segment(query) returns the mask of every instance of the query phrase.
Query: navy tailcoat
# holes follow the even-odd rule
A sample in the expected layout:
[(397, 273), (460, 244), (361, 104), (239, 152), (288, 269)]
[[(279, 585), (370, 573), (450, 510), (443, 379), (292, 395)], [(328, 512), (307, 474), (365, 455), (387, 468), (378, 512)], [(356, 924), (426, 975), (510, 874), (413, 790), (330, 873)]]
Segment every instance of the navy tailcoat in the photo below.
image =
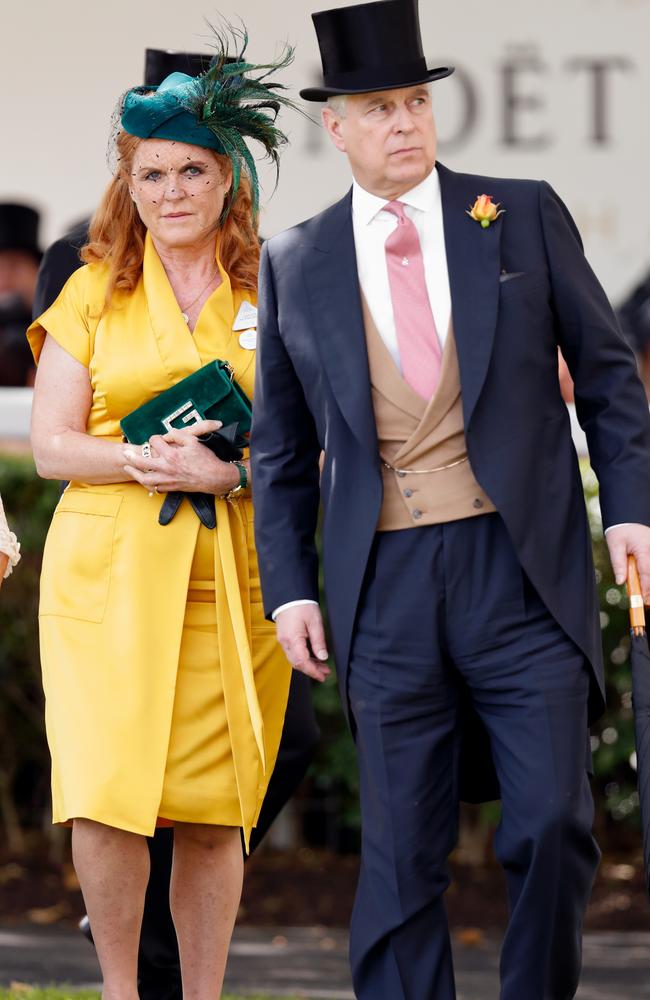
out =
[[(546, 182), (492, 178), (453, 172), (438, 163), (454, 327), (459, 360), (467, 448), (474, 475), (500, 513), (526, 574), (559, 624), (584, 653), (592, 669), (590, 718), (600, 714), (605, 701), (598, 607), (590, 539), (578, 461), (572, 441), (568, 413), (559, 390), (557, 347), (561, 348), (575, 382), (576, 407), (599, 482), (604, 526), (630, 521), (650, 525), (650, 415), (632, 354), (624, 340), (605, 294), (585, 258), (579, 234), (565, 205)], [(261, 261), (257, 371), (252, 448), (257, 547), (266, 612), (301, 597), (318, 600), (319, 561), (315, 541), (319, 502), (323, 509), (322, 558), (327, 602), (343, 702), (347, 709), (346, 676), (356, 612), (382, 500), (382, 486), (357, 273), (350, 194), (315, 217), (266, 242)], [(485, 230), (465, 212), (482, 192), (501, 203), (506, 213)], [(320, 485), (318, 463), (321, 449), (326, 453)]]

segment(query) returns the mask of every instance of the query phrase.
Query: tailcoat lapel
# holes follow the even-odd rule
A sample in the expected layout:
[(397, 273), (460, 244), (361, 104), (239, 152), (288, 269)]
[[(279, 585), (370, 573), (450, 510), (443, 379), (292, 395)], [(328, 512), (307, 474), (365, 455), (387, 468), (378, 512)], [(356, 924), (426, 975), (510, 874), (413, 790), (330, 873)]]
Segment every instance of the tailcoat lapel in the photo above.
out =
[(465, 429), (467, 429), (484, 383), (492, 351), (498, 313), (499, 290), (501, 219), (485, 230), (465, 213), (481, 192), (469, 187), (469, 179), (438, 164), (437, 169), (440, 178), (445, 242), (451, 294), (453, 322), (460, 368)]
[[(377, 438), (371, 398), (367, 351), (356, 262), (350, 193), (324, 215), (316, 239), (303, 253), (303, 271), (312, 309), (312, 320), (323, 365), (343, 415), (360, 442), (369, 449), (377, 450)], [(486, 377), (492, 350), (498, 316), (501, 220), (484, 229), (465, 212), (481, 192), (468, 187), (468, 179), (437, 164), (441, 187), (445, 244), (452, 302), (452, 315), (460, 368), (465, 428), (469, 425)]]
[(370, 387), (369, 367), (358, 277), (352, 220), (351, 192), (323, 216), (319, 230), (312, 244), (304, 248), (302, 259), (303, 273), (310, 302), (313, 328), (322, 363), (343, 416), (362, 445), (372, 451), (378, 452), (377, 438)]

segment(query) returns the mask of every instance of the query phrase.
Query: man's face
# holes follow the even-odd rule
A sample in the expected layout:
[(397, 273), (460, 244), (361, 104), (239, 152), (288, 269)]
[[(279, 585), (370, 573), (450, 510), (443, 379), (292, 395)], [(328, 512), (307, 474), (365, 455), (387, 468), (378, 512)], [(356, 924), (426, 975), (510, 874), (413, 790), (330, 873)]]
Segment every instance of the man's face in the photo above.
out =
[(430, 174), (435, 165), (437, 140), (432, 105), (430, 85), (419, 85), (410, 87), (347, 97), (341, 114), (328, 107), (323, 110), (323, 122), (336, 148), (347, 154), (355, 179), (366, 190), (390, 201), (414, 187)]

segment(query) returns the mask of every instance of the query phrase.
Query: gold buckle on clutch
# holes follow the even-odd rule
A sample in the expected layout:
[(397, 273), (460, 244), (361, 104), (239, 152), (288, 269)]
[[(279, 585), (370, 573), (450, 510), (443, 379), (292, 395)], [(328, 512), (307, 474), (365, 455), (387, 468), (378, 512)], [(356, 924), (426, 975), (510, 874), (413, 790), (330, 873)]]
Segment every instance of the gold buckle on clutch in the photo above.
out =
[(182, 422), (185, 426), (200, 422), (202, 418), (195, 406), (192, 400), (189, 400), (180, 407), (166, 417), (161, 420), (168, 432), (174, 429), (173, 421), (182, 416)]

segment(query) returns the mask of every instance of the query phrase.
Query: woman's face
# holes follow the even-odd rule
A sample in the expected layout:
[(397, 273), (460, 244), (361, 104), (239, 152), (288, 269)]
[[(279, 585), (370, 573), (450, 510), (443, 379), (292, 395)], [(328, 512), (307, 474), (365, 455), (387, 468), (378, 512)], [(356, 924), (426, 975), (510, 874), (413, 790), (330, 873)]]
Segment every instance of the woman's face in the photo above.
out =
[(169, 249), (202, 244), (217, 232), (225, 198), (231, 186), (232, 175), (215, 153), (197, 146), (160, 139), (147, 139), (140, 142), (136, 148), (129, 179), (129, 190), (142, 220), (158, 246)]

